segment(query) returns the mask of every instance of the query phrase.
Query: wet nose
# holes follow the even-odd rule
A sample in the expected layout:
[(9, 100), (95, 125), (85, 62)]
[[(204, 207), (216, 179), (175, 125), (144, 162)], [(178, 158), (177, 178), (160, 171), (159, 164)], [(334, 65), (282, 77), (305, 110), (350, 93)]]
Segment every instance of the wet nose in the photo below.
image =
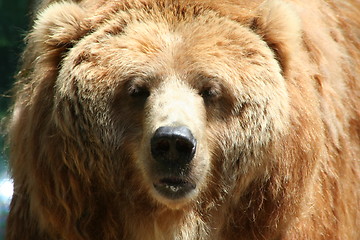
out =
[(164, 126), (157, 129), (151, 139), (151, 153), (153, 158), (158, 162), (164, 165), (174, 164), (177, 165), (183, 165), (191, 162), (194, 156), (196, 149), (196, 140), (192, 134), (189, 128), (182, 126), (176, 127)]

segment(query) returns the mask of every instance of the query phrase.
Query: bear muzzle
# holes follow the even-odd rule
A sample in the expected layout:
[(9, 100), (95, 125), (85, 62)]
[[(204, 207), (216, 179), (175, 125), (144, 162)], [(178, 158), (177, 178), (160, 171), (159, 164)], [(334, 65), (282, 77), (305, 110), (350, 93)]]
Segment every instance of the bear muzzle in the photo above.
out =
[(151, 153), (153, 158), (158, 162), (163, 165), (167, 165), (172, 166), (188, 164), (193, 158), (195, 154), (197, 141), (193, 136), (191, 132), (188, 128), (184, 126), (176, 127), (165, 126), (157, 129), (151, 139)]
[(150, 141), (152, 158), (155, 160), (155, 164), (157, 165), (156, 170), (158, 176), (156, 180), (153, 184), (157, 192), (168, 199), (178, 199), (184, 197), (189, 193), (196, 188), (196, 183), (189, 177), (191, 169), (191, 163), (195, 155), (197, 142), (190, 130), (190, 129), (184, 126), (164, 126), (158, 128), (155, 132)]

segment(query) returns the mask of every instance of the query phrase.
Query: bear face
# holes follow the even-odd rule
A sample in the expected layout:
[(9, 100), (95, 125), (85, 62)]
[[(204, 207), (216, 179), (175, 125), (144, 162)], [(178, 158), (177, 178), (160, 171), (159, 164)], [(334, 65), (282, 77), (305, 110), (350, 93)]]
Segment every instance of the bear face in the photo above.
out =
[[(151, 196), (170, 207), (178, 207), (194, 198), (206, 188), (208, 175), (214, 175), (213, 171), (218, 171), (234, 176), (233, 168), (240, 169), (242, 177), (264, 164), (260, 155), (252, 156), (265, 150), (271, 139), (278, 137), (288, 123), (288, 99), (281, 67), (267, 43), (249, 28), (209, 10), (200, 11), (194, 14), (195, 9), (190, 8), (184, 9), (183, 16), (169, 15), (166, 9), (159, 7), (159, 11), (139, 10), (134, 13), (121, 11), (115, 13), (107, 23), (101, 25), (94, 31), (80, 39), (69, 50), (61, 62), (61, 67), (56, 83), (56, 105), (61, 106), (65, 100), (69, 105), (81, 108), (73, 110), (81, 120), (74, 118), (75, 124), (83, 126), (86, 122), (88, 138), (97, 139), (111, 155), (109, 162), (122, 162), (121, 156), (131, 156), (130, 160), (141, 174), (136, 174)], [(153, 143), (157, 131), (164, 127), (172, 133), (160, 133), (175, 140), (163, 139), (158, 143)], [(57, 117), (62, 118), (64, 114), (59, 111)], [(124, 143), (128, 148), (124, 149)]]

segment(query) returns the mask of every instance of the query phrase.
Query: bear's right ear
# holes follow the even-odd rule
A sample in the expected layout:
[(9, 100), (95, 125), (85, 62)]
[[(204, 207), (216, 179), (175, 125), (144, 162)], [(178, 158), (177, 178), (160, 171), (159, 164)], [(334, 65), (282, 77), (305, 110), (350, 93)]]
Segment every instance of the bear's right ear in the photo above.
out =
[(38, 16), (31, 33), (29, 34), (27, 39), (30, 50), (35, 57), (47, 55), (52, 51), (52, 54), (61, 53), (65, 49), (71, 47), (75, 42), (86, 34), (90, 29), (86, 21), (86, 15), (84, 9), (76, 3), (68, 2), (61, 2), (59, 3), (55, 3), (44, 9)]

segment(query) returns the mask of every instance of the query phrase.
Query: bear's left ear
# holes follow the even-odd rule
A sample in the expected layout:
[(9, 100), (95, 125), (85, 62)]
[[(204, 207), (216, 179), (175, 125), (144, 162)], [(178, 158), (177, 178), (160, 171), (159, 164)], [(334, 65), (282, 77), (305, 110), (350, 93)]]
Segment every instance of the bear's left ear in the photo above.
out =
[(267, 0), (258, 7), (255, 17), (252, 21), (250, 27), (259, 35), (263, 38), (263, 39), (274, 52), (276, 57), (279, 62), (283, 72), (287, 71), (289, 64), (294, 53), (298, 52), (301, 45), (302, 37), (301, 23), (300, 18), (292, 7), (287, 3), (280, 0)]

